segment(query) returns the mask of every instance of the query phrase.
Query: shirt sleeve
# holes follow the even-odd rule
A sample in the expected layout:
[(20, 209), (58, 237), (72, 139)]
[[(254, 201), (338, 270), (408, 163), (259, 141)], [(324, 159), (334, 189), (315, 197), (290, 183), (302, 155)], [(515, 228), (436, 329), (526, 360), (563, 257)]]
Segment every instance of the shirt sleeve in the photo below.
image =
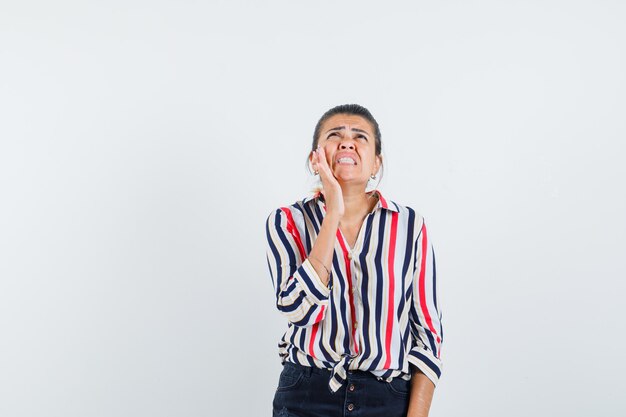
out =
[(276, 297), (276, 305), (279, 311), (294, 325), (304, 327), (312, 326), (322, 320), (328, 307), (330, 290), (321, 280), (306, 256), (303, 244), (289, 208), (280, 208), (270, 214), (266, 223), (267, 245), (266, 251), (268, 265)]
[(440, 355), (443, 339), (443, 335), (441, 307), (438, 298), (437, 282), (434, 250), (428, 235), (425, 223), (423, 221), (416, 240), (416, 257), (415, 270), (413, 278), (412, 304), (410, 314), (410, 320), (412, 340), (412, 347), (408, 357), (409, 363), (417, 367), (423, 373), (437, 386), (441, 374), (442, 364)]

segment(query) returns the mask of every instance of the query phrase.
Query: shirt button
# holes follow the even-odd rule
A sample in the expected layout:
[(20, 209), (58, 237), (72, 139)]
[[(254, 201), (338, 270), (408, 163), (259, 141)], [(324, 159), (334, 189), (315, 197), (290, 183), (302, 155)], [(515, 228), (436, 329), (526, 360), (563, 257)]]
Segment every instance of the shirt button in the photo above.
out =
[(358, 322), (356, 321), (354, 321), (353, 326), (356, 328), (358, 324)]
[(354, 409), (354, 404), (350, 403), (347, 408), (348, 408), (348, 411), (353, 411)]
[(350, 393), (351, 392), (355, 391), (355, 386), (354, 384), (350, 384), (348, 390), (349, 388)]
[(352, 253), (350, 252), (348, 252), (348, 259), (350, 259), (351, 261), (352, 257)]

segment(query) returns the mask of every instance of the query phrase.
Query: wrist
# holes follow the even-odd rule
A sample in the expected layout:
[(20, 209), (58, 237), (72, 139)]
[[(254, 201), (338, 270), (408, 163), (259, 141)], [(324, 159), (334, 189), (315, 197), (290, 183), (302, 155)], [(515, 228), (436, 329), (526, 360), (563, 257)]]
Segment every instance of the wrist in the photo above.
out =
[(331, 226), (339, 227), (339, 223), (342, 216), (338, 213), (333, 211), (327, 211), (325, 215), (323, 220), (322, 225), (326, 225), (327, 224)]
[(311, 255), (308, 256), (309, 260), (313, 260), (321, 266), (326, 272), (326, 277), (325, 281), (324, 279), (320, 278), (324, 284), (328, 285), (331, 273), (328, 267), (319, 259)]

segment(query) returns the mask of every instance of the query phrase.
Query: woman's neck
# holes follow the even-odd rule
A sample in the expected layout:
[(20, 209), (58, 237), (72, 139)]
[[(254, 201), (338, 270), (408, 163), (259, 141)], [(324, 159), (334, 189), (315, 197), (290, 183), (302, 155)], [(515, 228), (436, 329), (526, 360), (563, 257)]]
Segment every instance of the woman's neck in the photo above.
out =
[(347, 188), (342, 188), (345, 210), (343, 218), (343, 223), (349, 223), (360, 222), (371, 210), (377, 199), (372, 198), (370, 194), (366, 194), (364, 189), (359, 188), (345, 189)]

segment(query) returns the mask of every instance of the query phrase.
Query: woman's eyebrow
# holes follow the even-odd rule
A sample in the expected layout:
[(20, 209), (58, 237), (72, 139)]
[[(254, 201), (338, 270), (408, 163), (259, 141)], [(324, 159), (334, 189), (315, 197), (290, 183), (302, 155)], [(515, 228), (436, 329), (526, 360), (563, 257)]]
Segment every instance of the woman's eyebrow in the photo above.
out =
[[(366, 131), (361, 129), (355, 128), (350, 129), (355, 132), (357, 132), (365, 134), (367, 136), (369, 136), (369, 133)], [(342, 127), (336, 127), (328, 130), (326, 133), (328, 133), (332, 131), (337, 131), (346, 129), (345, 128), (345, 126), (340, 126)]]
[(366, 131), (361, 129), (356, 128), (352, 128), (354, 129), (350, 129), (353, 131), (365, 134), (365, 135), (369, 135), (370, 134)]

